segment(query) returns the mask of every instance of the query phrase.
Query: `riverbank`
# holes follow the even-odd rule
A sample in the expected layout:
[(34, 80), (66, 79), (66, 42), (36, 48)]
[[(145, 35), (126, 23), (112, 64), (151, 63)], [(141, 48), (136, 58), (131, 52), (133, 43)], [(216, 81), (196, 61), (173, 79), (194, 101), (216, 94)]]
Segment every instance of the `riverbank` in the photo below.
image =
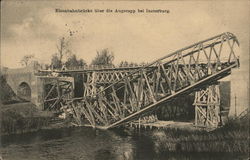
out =
[(171, 152), (214, 152), (218, 153), (222, 152), (239, 153), (249, 153), (249, 114), (248, 117), (244, 119), (240, 119), (229, 121), (226, 125), (222, 127), (209, 132), (202, 130), (193, 130), (174, 128), (167, 128), (160, 130), (153, 130), (150, 134), (153, 138), (154, 148), (157, 153), (165, 154)]
[(68, 127), (69, 123), (66, 121), (60, 121), (60, 119), (56, 119), (53, 113), (48, 111), (41, 111), (37, 109), (35, 105), (29, 102), (21, 102), (19, 103), (9, 104), (1, 106), (0, 115), (1, 113), (1, 135), (20, 134), (30, 132), (34, 132), (43, 129), (48, 129), (61, 128)]

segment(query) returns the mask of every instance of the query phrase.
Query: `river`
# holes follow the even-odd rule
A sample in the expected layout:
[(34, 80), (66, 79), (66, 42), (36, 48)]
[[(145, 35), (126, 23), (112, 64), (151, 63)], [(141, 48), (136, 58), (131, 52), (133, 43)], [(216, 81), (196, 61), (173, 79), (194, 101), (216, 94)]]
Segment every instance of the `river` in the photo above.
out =
[(209, 160), (217, 159), (220, 160), (241, 159), (241, 156), (227, 154), (205, 153), (167, 153), (163, 154), (155, 151), (155, 142), (147, 133), (148, 131), (143, 131), (139, 132), (122, 130), (110, 130), (106, 131), (89, 128), (70, 128), (66, 129), (62, 129), (44, 130), (37, 132), (15, 135), (1, 137), (2, 141), (1, 151), (3, 160), (198, 160), (202, 159)]

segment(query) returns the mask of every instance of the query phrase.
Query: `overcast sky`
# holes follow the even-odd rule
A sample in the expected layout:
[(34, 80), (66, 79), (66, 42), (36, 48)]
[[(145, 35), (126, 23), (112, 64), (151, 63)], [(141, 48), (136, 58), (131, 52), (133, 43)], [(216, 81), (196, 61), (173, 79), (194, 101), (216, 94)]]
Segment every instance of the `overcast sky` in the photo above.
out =
[[(249, 2), (239, 1), (241, 2), (225, 1), (221, 2), (213, 1), (190, 1), (186, 2), (178, 1), (161, 2), (161, 1), (152, 2), (148, 1), (142, 2), (134, 2), (122, 1), (118, 2), (108, 1), (82, 2), (76, 1), (72, 2), (52, 1), (3, 1), (1, 7), (1, 57), (2, 65), (13, 68), (20, 67), (20, 61), (23, 56), (29, 54), (34, 54), (39, 61), (45, 63), (50, 63), (51, 55), (55, 53), (58, 40), (61, 36), (69, 37), (72, 51), (80, 58), (83, 58), (88, 64), (95, 57), (96, 51), (104, 48), (108, 48), (114, 52), (116, 64), (123, 60), (134, 62), (150, 62), (163, 56), (171, 52), (196, 42), (224, 32), (232, 32), (238, 37), (243, 51), (241, 56), (246, 58), (241, 59), (242, 63), (249, 63), (249, 9)], [(163, 9), (171, 11), (167, 14), (155, 14), (151, 13), (137, 14), (122, 13), (124, 14), (106, 13), (99, 14), (93, 13), (56, 13), (55, 8), (66, 9), (136, 9)], [(74, 32), (73, 36), (69, 36), (69, 31)]]

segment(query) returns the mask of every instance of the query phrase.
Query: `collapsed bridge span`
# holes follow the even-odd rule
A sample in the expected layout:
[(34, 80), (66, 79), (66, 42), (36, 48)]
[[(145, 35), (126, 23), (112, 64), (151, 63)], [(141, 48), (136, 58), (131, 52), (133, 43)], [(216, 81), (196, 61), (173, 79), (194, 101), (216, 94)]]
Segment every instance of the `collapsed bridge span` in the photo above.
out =
[[(207, 91), (201, 92), (210, 86), (215, 84), (218, 80), (231, 74), (231, 69), (239, 66), (239, 60), (234, 46), (239, 45), (236, 37), (232, 34), (227, 32), (199, 42), (187, 47), (180, 49), (145, 66), (137, 68), (132, 71), (122, 75), (113, 74), (109, 76), (105, 73), (99, 80), (109, 80), (109, 85), (103, 85), (95, 92), (86, 92), (84, 97), (71, 99), (67, 103), (69, 107), (73, 109), (76, 121), (81, 124), (83, 116), (87, 119), (91, 126), (100, 128), (107, 129), (122, 125), (134, 120), (155, 110), (163, 103), (169, 101), (178, 96), (187, 94), (198, 90), (202, 95), (195, 96), (202, 98), (201, 102), (198, 97), (196, 100), (197, 114), (200, 120), (197, 120), (196, 123), (203, 123), (215, 125), (219, 124), (218, 100), (218, 96), (211, 96), (210, 93), (215, 93), (211, 88)], [(110, 77), (113, 77), (113, 81), (110, 81)], [(92, 84), (92, 88), (97, 89)], [(201, 109), (203, 106), (204, 110)]]

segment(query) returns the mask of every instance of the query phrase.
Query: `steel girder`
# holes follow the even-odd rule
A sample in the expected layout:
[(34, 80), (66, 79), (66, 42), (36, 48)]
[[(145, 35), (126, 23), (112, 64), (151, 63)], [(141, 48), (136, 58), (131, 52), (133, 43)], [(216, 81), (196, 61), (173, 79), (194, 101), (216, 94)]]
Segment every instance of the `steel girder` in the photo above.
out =
[(148, 65), (128, 74), (119, 80), (98, 92), (93, 96), (74, 99), (68, 102), (68, 105), (73, 108), (78, 115), (78, 122), (81, 123), (81, 118), (86, 117), (92, 126), (107, 129), (129, 122), (154, 110), (162, 103), (170, 100), (179, 95), (194, 91), (206, 85), (209, 85), (230, 74), (232, 68), (239, 66), (239, 60), (235, 52), (235, 44), (239, 45), (236, 37), (232, 34), (227, 32), (199, 42), (187, 47), (181, 49), (155, 61)]

